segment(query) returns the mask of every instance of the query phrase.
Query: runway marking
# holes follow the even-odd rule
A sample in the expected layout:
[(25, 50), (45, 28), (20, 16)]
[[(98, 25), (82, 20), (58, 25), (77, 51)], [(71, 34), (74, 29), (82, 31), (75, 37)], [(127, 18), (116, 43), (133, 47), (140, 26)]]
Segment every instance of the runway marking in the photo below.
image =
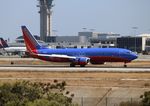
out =
[(150, 81), (150, 79), (122, 79), (120, 80), (127, 81)]

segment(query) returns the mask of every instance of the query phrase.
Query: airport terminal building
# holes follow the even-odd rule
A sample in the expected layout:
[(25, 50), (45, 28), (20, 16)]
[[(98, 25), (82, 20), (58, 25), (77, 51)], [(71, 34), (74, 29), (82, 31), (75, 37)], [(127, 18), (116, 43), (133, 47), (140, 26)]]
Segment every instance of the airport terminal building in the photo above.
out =
[[(141, 53), (141, 52), (146, 51), (150, 52), (150, 34), (143, 34), (135, 36), (120, 36), (120, 34), (111, 33), (107, 33), (91, 32), (78, 32), (78, 36), (50, 36), (46, 39), (49, 41), (45, 43), (39, 39), (41, 38), (37, 36), (34, 37), (43, 45), (46, 45), (51, 48), (115, 48), (113, 47), (124, 48), (129, 49), (129, 50)], [(23, 37), (21, 36), (16, 39), (16, 43), (14, 43), (8, 44), (11, 46), (25, 46), (23, 42)]]
[(142, 34), (135, 37), (136, 36), (125, 36), (117, 38), (117, 47), (120, 48), (125, 48), (135, 52), (141, 53), (139, 52), (148, 51), (149, 53), (150, 49), (150, 34)]
[[(86, 32), (78, 32), (78, 35), (76, 36), (48, 36), (47, 38), (47, 42), (44, 44), (46, 44), (50, 47), (53, 48), (93, 48), (91, 47), (99, 48), (103, 48), (116, 47), (116, 38), (121, 36), (120, 35), (120, 34), (109, 33), (105, 33), (93, 32), (88, 31)], [(24, 43), (23, 37), (22, 36), (18, 36), (20, 37), (16, 38), (16, 43), (21, 44), (19, 43)], [(35, 37), (40, 43), (44, 43), (41, 41), (39, 36), (35, 36)]]

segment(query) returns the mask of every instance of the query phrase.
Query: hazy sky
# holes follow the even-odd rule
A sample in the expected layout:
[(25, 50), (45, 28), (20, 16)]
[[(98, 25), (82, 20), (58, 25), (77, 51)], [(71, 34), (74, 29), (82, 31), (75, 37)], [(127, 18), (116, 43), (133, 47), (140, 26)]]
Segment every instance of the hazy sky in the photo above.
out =
[[(95, 29), (96, 32), (110, 32), (119, 33), (122, 35), (129, 35), (134, 33), (132, 27), (138, 27), (137, 31), (135, 31), (139, 34), (140, 33), (150, 33), (150, 0), (54, 0), (53, 4), (56, 4), (53, 8), (53, 19), (52, 27), (53, 25), (53, 30), (58, 30), (57, 35), (62, 36), (66, 35), (70, 36), (73, 35), (77, 35), (78, 32), (84, 30), (81, 28), (87, 28), (87, 32), (90, 29)], [(38, 4), (38, 0), (1, 0), (0, 7), (0, 37), (4, 37), (6, 40), (9, 36), (9, 38), (14, 39), (18, 36), (22, 35), (20, 27), (21, 25), (25, 25), (30, 29), (32, 34), (36, 34), (39, 35), (40, 31), (40, 24), (38, 11), (40, 10), (35, 6)]]

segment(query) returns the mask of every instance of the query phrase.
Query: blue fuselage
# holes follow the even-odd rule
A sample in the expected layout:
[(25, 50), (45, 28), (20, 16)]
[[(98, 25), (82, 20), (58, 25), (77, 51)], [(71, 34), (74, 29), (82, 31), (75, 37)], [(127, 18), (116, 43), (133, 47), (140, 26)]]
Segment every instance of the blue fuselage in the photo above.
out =
[(137, 58), (138, 56), (134, 53), (129, 50), (125, 49), (115, 48), (91, 48), (75, 49), (74, 48), (72, 49), (68, 48), (64, 49), (49, 49), (45, 48), (43, 49), (39, 49), (36, 51), (40, 54), (44, 54), (53, 55), (51, 54), (64, 55), (78, 57), (86, 57), (90, 58), (91, 64), (92, 62), (94, 63), (111, 62), (126, 62), (126, 63), (131, 61)]

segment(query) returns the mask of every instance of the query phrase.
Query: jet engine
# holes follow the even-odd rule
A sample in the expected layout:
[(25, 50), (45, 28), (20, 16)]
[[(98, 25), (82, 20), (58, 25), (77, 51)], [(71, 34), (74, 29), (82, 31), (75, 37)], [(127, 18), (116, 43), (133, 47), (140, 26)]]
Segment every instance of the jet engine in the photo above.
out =
[(79, 66), (83, 67), (89, 63), (90, 62), (90, 58), (84, 57), (80, 57), (75, 59), (74, 59), (70, 65), (70, 66), (81, 65)]

